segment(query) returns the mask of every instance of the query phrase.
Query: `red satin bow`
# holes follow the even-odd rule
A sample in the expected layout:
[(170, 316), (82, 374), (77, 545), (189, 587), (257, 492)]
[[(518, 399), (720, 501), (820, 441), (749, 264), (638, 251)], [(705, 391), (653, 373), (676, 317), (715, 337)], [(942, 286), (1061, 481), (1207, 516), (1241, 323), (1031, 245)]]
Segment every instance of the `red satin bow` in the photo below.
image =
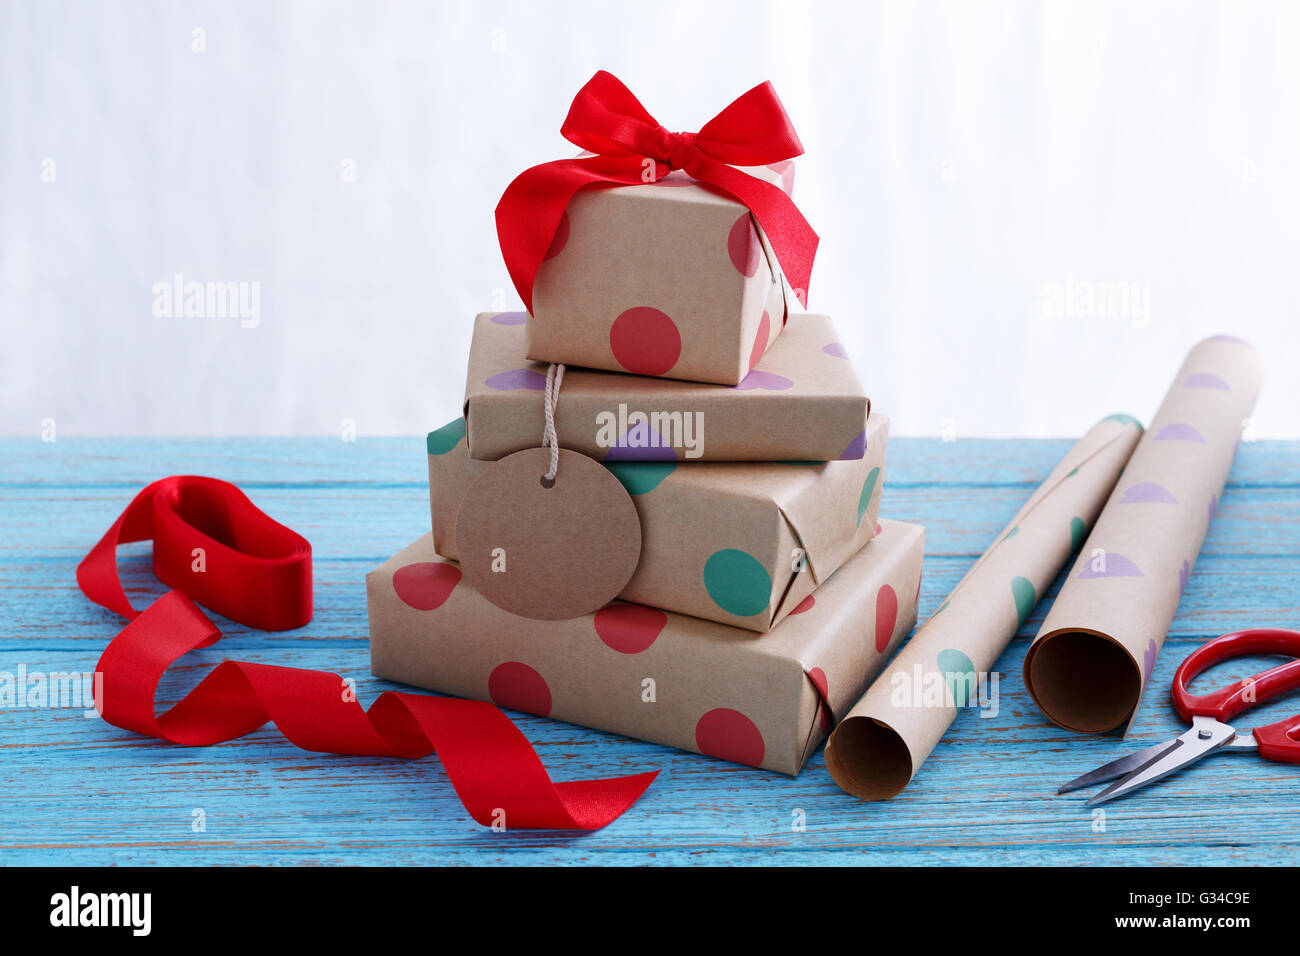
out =
[[(309, 542), (263, 513), (234, 485), (211, 478), (178, 475), (155, 482), (143, 489), (77, 568), (77, 582), (88, 598), (133, 620), (106, 648), (96, 668), (102, 678), (101, 715), (115, 726), (183, 745), (204, 746), (250, 734), (271, 720), (294, 745), (317, 752), (416, 759), (437, 752), (460, 799), (477, 823), (512, 828), (597, 829), (619, 817), (646, 789), (657, 773), (553, 784), (528, 740), (498, 708), (479, 701), (386, 692), (365, 712), (341, 677), (333, 673), (233, 661), (222, 662), (192, 692), (159, 717), (153, 712), (157, 684), (170, 665), (190, 650), (215, 644), (221, 633), (188, 596), (240, 623), (277, 630), (299, 627), (311, 620), (311, 552)], [(115, 556), (118, 543), (152, 539), (154, 572), (173, 589), (140, 613), (131, 606), (120, 584)]]
[[(681, 169), (688, 175), (715, 188), (749, 208), (767, 236), (786, 275), (803, 305), (819, 238), (786, 193), (778, 187), (733, 167), (766, 165), (803, 154), (803, 148), (770, 82), (763, 82), (734, 101), (696, 133), (669, 131), (657, 122), (618, 78), (601, 70), (577, 93), (561, 130), (564, 137), (595, 156), (542, 163), (523, 172), (507, 188), (495, 210), (499, 241), (510, 276), (528, 311), (532, 312), (532, 290), (537, 271), (550, 247), (565, 209), (576, 191), (591, 185), (631, 185), (660, 179), (673, 169)], [(653, 179), (648, 178), (647, 159), (653, 160)]]

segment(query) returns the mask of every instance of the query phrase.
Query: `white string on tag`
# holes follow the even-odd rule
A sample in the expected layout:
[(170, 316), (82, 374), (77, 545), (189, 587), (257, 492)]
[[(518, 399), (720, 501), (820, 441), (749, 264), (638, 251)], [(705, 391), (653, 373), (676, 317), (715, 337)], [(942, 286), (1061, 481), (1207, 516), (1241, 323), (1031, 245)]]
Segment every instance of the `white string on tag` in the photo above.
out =
[(541, 447), (550, 447), (550, 459), (549, 468), (543, 478), (548, 487), (554, 483), (558, 472), (559, 448), (555, 424), (555, 411), (565, 368), (564, 364), (551, 364), (548, 368), (544, 396), (544, 407), (545, 423)]

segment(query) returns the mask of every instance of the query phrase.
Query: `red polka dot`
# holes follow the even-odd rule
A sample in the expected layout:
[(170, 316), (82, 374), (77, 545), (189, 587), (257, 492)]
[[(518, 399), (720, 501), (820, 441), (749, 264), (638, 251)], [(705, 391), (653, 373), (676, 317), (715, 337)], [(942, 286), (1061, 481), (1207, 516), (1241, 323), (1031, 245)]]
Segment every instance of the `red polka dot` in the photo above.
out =
[(820, 695), (825, 698), (828, 694), (828, 685), (825, 673), (820, 667), (814, 667), (806, 671), (807, 676), (814, 685)]
[(893, 635), (897, 618), (898, 603), (897, 596), (892, 586), (886, 584), (881, 586), (877, 594), (875, 614), (875, 645), (878, 653), (884, 653), (889, 645)]
[(614, 604), (601, 609), (594, 614), (594, 624), (597, 634), (608, 647), (625, 654), (641, 653), (652, 645), (668, 622), (664, 611), (636, 604)]
[(570, 235), (570, 222), (566, 210), (562, 215), (555, 232), (550, 246), (543, 258), (548, 261), (559, 255), (566, 245)]
[(661, 375), (669, 371), (677, 361), (681, 350), (681, 339), (679, 331), (671, 318), (657, 309), (643, 306), (629, 309), (619, 315), (610, 329), (610, 346), (615, 358), (623, 368), (632, 373), (646, 375)]
[(504, 663), (495, 668), (489, 678), (489, 695), (494, 703), (501, 708), (516, 710), (548, 717), (552, 704), (551, 693), (545, 681), (537, 671), (525, 664), (513, 661)]
[(393, 587), (399, 598), (410, 607), (420, 610), (432, 610), (438, 608), (446, 601), (461, 578), (461, 570), (454, 565), (440, 562), (421, 562), (407, 565), (397, 570), (393, 578)]
[(756, 725), (746, 716), (735, 710), (727, 708), (718, 708), (708, 712), (698, 721), (695, 734), (697, 747), (705, 755), (752, 766), (760, 766), (765, 753), (764, 741)]
[(751, 353), (749, 367), (751, 371), (763, 355), (767, 347), (771, 324), (769, 313), (765, 310), (762, 315), (754, 344)]
[(819, 704), (819, 720), (822, 732), (828, 733), (833, 725), (831, 713), (827, 702), (829, 697), (827, 677), (820, 667), (814, 667), (805, 672), (817, 690), (821, 700)]
[(878, 521), (875, 526), (875, 536), (880, 537), (883, 532), (883, 527)]
[(778, 174), (782, 179), (781, 187), (788, 195), (792, 193), (794, 182), (795, 164), (793, 160), (783, 160), (776, 163), (769, 164), (767, 168)]
[(811, 609), (816, 604), (814, 596), (810, 594), (801, 601), (790, 613), (792, 615), (801, 614)]
[(762, 249), (750, 213), (745, 213), (733, 225), (729, 233), (727, 242), (728, 252), (734, 267), (746, 277), (752, 277), (757, 274), (762, 258)]

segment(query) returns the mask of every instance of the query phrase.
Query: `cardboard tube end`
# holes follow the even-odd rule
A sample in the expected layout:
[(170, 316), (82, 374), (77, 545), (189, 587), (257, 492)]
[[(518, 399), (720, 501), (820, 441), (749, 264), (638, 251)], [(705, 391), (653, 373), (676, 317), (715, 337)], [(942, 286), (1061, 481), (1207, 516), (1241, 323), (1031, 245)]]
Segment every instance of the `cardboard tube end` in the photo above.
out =
[(894, 797), (906, 787), (913, 775), (912, 759), (906, 743), (895, 730), (869, 716), (845, 718), (832, 733), (826, 747), (826, 765), (832, 777), (841, 789), (863, 800), (884, 800)]
[(1122, 725), (1135, 710), (1143, 688), (1138, 664), (1124, 647), (1105, 635), (1085, 630), (1062, 629), (1047, 634), (1033, 645), (1025, 660), (1024, 679), (1033, 698), (1045, 715), (1056, 724), (1069, 730), (1086, 733), (1105, 733)]

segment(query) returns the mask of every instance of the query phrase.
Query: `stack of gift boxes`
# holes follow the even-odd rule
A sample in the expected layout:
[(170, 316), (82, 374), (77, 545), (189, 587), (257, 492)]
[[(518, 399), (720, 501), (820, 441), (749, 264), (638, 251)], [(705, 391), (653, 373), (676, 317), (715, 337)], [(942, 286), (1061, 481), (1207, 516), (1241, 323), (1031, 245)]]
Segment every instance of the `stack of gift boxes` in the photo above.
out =
[[(379, 677), (794, 775), (862, 693), (915, 623), (925, 534), (917, 525), (878, 519), (889, 420), (872, 409), (829, 317), (803, 313), (762, 230), (747, 208), (677, 171), (653, 183), (580, 191), (570, 200), (533, 287), (532, 312), (481, 314), (474, 322), (463, 415), (427, 436), (432, 531), (367, 576), (373, 673)], [(501, 457), (540, 445), (547, 373), (551, 362), (566, 366), (554, 410), (558, 445), (601, 461), (630, 494), (642, 527), (640, 561), (618, 600), (582, 618), (526, 619), (502, 609), (474, 590), (457, 565), (457, 516), (468, 487)], [(791, 193), (793, 163), (744, 170)], [(573, 573), (582, 574), (583, 553), (573, 555)]]

